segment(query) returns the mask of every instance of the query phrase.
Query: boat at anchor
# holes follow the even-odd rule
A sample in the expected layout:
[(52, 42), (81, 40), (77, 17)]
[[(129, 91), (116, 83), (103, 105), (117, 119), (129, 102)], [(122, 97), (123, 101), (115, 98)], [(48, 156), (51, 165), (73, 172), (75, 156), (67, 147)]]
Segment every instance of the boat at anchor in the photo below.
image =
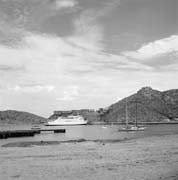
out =
[(137, 119), (137, 100), (136, 103), (136, 117), (134, 123), (134, 125), (129, 125), (128, 116), (127, 101), (127, 97), (126, 99), (126, 125), (119, 131), (144, 131), (145, 129), (145, 127), (143, 126), (138, 126)]

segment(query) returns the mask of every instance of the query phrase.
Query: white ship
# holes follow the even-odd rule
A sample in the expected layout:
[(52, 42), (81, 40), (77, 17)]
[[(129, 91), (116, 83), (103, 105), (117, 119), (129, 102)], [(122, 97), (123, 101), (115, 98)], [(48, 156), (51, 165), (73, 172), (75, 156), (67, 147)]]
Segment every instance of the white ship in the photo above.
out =
[(58, 126), (73, 125), (85, 125), (87, 124), (87, 120), (85, 120), (82, 116), (78, 115), (72, 115), (68, 116), (65, 116), (67, 117), (61, 116), (54, 120), (49, 121), (46, 125), (49, 126)]

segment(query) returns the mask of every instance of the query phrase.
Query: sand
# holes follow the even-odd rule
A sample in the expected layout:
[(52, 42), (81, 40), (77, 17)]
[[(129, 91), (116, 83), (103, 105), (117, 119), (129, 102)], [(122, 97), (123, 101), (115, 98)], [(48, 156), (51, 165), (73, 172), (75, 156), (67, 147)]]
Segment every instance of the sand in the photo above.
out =
[(178, 134), (173, 135), (157, 136), (121, 141), (100, 141), (92, 142), (94, 141), (67, 142), (50, 144), (46, 143), (37, 143), (19, 147), (20, 143), (9, 147), (0, 147), (0, 179), (5, 180), (11, 180), (15, 179), (24, 180), (161, 180), (178, 180)]

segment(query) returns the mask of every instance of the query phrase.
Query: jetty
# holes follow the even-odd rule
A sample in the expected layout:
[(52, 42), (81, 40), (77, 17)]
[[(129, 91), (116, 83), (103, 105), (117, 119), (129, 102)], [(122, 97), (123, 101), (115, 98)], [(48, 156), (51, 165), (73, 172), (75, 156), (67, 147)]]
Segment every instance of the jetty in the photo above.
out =
[(67, 131), (64, 129), (39, 129), (35, 130), (31, 129), (33, 130), (14, 130), (4, 131), (0, 131), (0, 139), (3, 139), (17, 137), (25, 137), (34, 136), (36, 134), (40, 134), (41, 132), (48, 131), (53, 131), (55, 133), (64, 133)]

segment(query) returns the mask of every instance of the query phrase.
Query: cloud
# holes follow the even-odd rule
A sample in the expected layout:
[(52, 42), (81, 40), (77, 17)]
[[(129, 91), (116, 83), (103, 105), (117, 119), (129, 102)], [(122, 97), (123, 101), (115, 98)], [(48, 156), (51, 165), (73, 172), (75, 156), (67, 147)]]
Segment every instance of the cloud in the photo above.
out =
[(74, 30), (71, 36), (69, 37), (68, 38), (69, 41), (75, 45), (89, 50), (99, 50), (104, 47), (103, 46), (102, 42), (103, 36), (103, 28), (102, 26), (97, 20), (96, 12), (92, 10), (84, 10), (80, 15), (80, 16), (75, 19), (73, 23), (74, 23)]
[(8, 72), (12, 71), (10, 72), (17, 71), (24, 71), (24, 69), (25, 71), (24, 66), (14, 66), (4, 65), (0, 65), (0, 71)]
[[(32, 79), (30, 80), (38, 83), (39, 82), (45, 84), (52, 80), (55, 84), (58, 78), (66, 78), (66, 75), (73, 72), (85, 75), (96, 72), (100, 71), (125, 70), (129, 69), (136, 70), (149, 70), (151, 67), (135, 62), (130, 62), (126, 57), (117, 55), (108, 54), (103, 52), (98, 49), (86, 49), (82, 47), (74, 45), (73, 43), (66, 38), (62, 38), (53, 36), (44, 35), (40, 35), (29, 33), (24, 37), (22, 42), (17, 45), (16, 47), (0, 46), (0, 66), (4, 68), (4, 67), (8, 67), (10, 69), (20, 69), (22, 66), (24, 70), (19, 78), (21, 79), (21, 81), (27, 82), (28, 79)], [(18, 77), (11, 77), (10, 74), (6, 74), (9, 76), (9, 80), (12, 81)], [(70, 53), (70, 57), (66, 55)]]
[(100, 4), (102, 5), (98, 8), (94, 8), (84, 9), (81, 11), (81, 15), (74, 19), (73, 23), (74, 25), (74, 30), (72, 36), (68, 38), (69, 41), (74, 44), (80, 47), (82, 47), (88, 50), (96, 51), (100, 51), (104, 49), (104, 42), (103, 44), (104, 36), (104, 28), (101, 22), (100, 21), (101, 18), (104, 17), (115, 8), (116, 8), (119, 3), (119, 1), (113, 0), (110, 2), (105, 2)]
[(53, 92), (55, 89), (55, 87), (50, 85), (33, 85), (31, 86), (27, 85), (29, 86), (24, 86), (17, 85), (11, 89), (14, 90), (14, 91), (22, 93), (22, 92), (25, 93), (38, 93), (42, 91), (51, 92)]
[(73, 0), (56, 0), (56, 5), (58, 9), (65, 8), (71, 8), (77, 5), (77, 1)]
[(149, 59), (165, 55), (169, 53), (173, 53), (173, 52), (177, 54), (178, 52), (178, 35), (174, 35), (167, 38), (162, 39), (151, 42), (145, 45), (144, 45), (136, 51), (127, 51), (123, 53), (123, 55), (129, 58), (131, 58), (139, 60), (144, 60), (142, 61)]
[[(13, 47), (4, 46), (0, 45), (0, 67), (7, 67), (11, 69), (11, 71), (0, 71), (1, 79), (0, 77), (1, 91), (4, 98), (3, 102), (12, 102), (12, 95), (15, 103), (17, 98), (20, 105), (21, 103), (21, 107), (26, 107), (27, 98), (30, 101), (36, 101), (40, 102), (42, 98), (48, 99), (53, 107), (56, 105), (56, 107), (67, 108), (73, 106), (82, 107), (82, 104), (89, 108), (88, 103), (91, 105), (96, 98), (97, 100), (96, 106), (104, 101), (113, 101), (108, 97), (98, 96), (96, 92), (100, 92), (106, 96), (111, 93), (114, 97), (117, 93), (115, 85), (116, 87), (118, 85), (113, 82), (119, 82), (119, 84), (127, 79), (124, 75), (124, 72), (134, 72), (145, 71), (150, 72), (151, 68), (148, 66), (133, 62), (128, 61), (125, 57), (117, 55), (108, 54), (98, 50), (89, 50), (73, 44), (67, 39), (54, 36), (27, 33), (23, 40)], [(12, 69), (17, 69), (22, 66), (24, 70), (16, 71), (12, 71)], [(71, 101), (75, 103), (72, 105), (69, 104)], [(75, 102), (78, 98), (79, 102)]]
[(71, 101), (75, 99), (76, 99), (79, 94), (79, 91), (77, 86), (71, 86), (67, 87), (64, 91), (62, 96), (56, 99), (58, 101)]

